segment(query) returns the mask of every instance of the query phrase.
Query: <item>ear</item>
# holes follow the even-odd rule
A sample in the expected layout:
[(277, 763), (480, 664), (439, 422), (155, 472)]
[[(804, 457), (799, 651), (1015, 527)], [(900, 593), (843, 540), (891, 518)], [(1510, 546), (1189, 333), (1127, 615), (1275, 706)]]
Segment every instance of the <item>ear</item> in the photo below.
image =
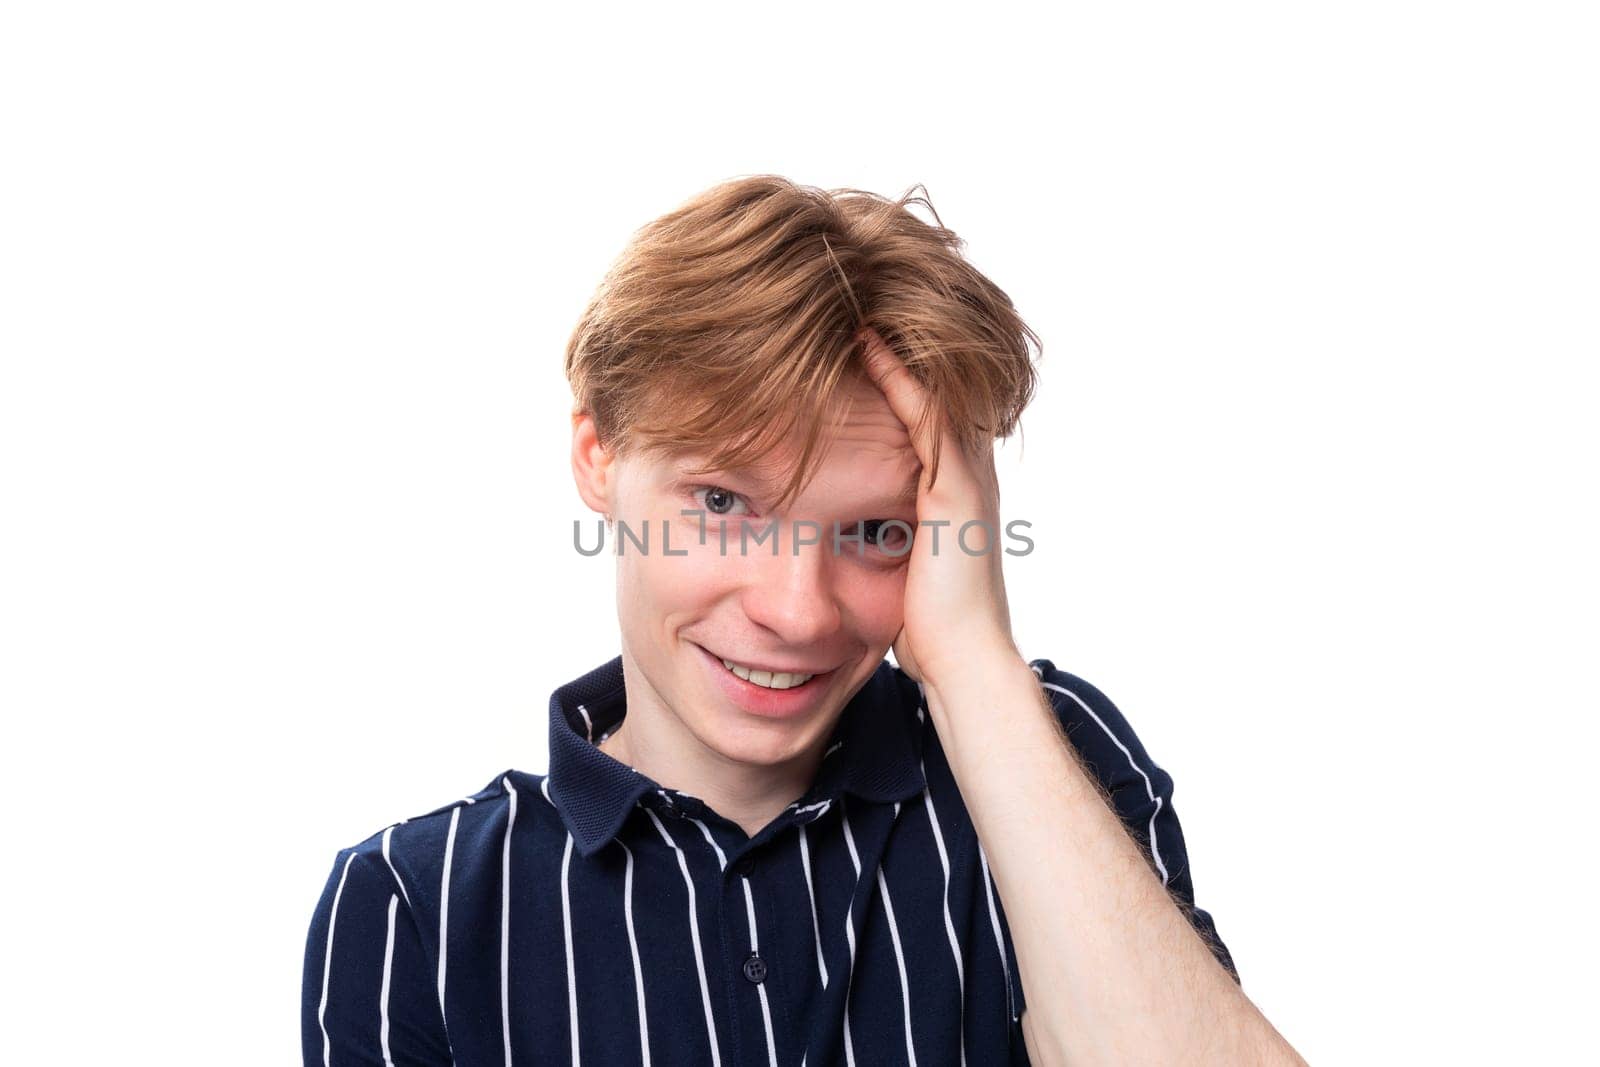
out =
[(615, 512), (613, 504), (616, 474), (615, 456), (601, 444), (593, 417), (587, 411), (573, 410), (572, 465), (576, 486), (581, 498), (593, 511), (611, 517)]

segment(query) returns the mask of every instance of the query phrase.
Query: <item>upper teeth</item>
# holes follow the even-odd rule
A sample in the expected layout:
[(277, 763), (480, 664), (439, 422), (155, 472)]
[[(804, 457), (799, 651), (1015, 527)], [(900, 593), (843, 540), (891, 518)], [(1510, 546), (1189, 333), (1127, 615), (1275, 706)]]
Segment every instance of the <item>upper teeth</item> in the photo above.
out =
[(791, 673), (785, 672), (775, 674), (765, 670), (754, 670), (725, 659), (722, 661), (726, 668), (741, 678), (763, 687), (778, 689), (785, 689), (803, 684), (811, 678), (812, 674)]

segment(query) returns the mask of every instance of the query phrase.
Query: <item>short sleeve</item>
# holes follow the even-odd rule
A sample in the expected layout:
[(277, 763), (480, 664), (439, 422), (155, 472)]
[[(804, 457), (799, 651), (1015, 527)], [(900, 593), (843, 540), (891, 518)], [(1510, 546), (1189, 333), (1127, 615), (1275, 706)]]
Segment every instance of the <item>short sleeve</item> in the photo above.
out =
[(404, 893), (378, 853), (359, 846), (339, 853), (312, 917), (306, 945), (302, 993), (302, 1043), (306, 1067), (382, 1067), (386, 1064), (449, 1066), (451, 1054), (435, 989), (436, 965), (430, 963)]
[(1116, 811), (1132, 837), (1139, 843), (1152, 867), (1197, 932), (1237, 983), (1240, 979), (1230, 953), (1220, 937), (1210, 913), (1195, 906), (1195, 891), (1183, 833), (1172, 801), (1174, 786), (1171, 776), (1153, 761), (1121, 712), (1103, 693), (1077, 676), (1061, 670), (1046, 658), (1030, 662), (1061, 722), (1066, 735), (1089, 769), (1104, 787)]

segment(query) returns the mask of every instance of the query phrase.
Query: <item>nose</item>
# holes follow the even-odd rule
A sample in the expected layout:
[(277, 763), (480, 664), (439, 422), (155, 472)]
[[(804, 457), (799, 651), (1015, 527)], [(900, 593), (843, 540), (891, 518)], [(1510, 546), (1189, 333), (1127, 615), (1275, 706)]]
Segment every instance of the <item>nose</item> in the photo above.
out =
[(788, 539), (779, 544), (776, 557), (765, 550), (751, 555), (742, 608), (749, 619), (772, 632), (784, 646), (798, 649), (822, 643), (837, 631), (841, 623), (841, 615), (833, 586), (833, 569), (825, 536), (822, 544), (796, 546)]

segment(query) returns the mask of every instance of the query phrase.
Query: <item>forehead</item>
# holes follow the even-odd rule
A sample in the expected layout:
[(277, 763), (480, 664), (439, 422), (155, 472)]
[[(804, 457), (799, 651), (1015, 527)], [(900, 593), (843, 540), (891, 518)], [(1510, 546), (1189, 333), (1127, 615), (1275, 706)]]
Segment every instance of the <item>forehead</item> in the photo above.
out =
[[(892, 409), (883, 393), (866, 376), (850, 376), (840, 381), (831, 418), (820, 429), (817, 448), (821, 451), (809, 480), (800, 493), (800, 501), (858, 501), (864, 503), (897, 504), (913, 501), (921, 468), (906, 427)], [(724, 472), (743, 476), (751, 486), (773, 494), (785, 482), (799, 460), (804, 441), (798, 431), (780, 447), (772, 450), (744, 470)], [(712, 455), (708, 446), (668, 458), (669, 467), (686, 468), (709, 462)]]
[(841, 448), (856, 446), (887, 454), (904, 454), (913, 464), (916, 459), (908, 431), (880, 389), (864, 376), (857, 375), (841, 380), (836, 406), (835, 419), (825, 434), (835, 446)]
[[(859, 495), (874, 501), (885, 501), (887, 493), (894, 495), (897, 502), (914, 501), (920, 468), (908, 430), (890, 406), (884, 394), (866, 377), (855, 377), (842, 384), (837, 419), (823, 431), (824, 453), (813, 478), (802, 495), (818, 490), (833, 496), (854, 499)], [(786, 450), (786, 459), (797, 459), (799, 449)]]

